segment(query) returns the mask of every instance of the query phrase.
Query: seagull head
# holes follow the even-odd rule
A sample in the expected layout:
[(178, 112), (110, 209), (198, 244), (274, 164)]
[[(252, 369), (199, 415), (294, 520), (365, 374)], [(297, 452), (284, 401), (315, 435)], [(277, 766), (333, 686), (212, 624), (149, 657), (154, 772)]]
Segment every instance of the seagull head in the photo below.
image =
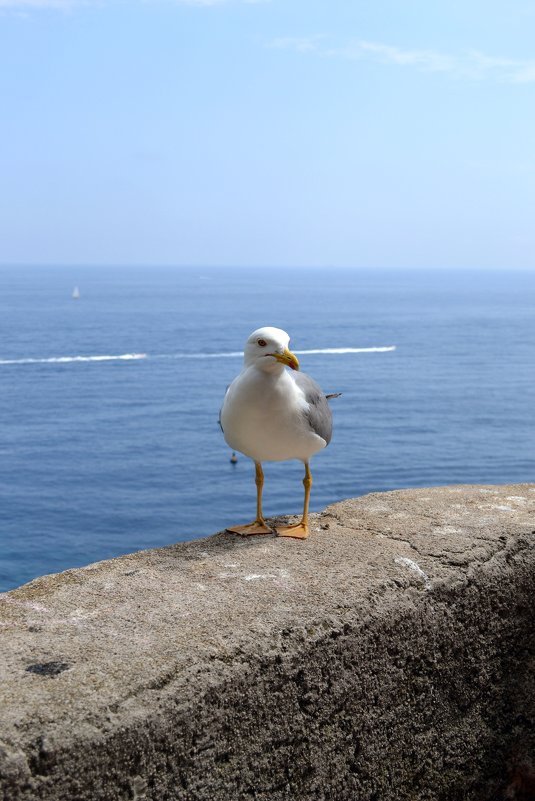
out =
[(266, 372), (275, 372), (287, 366), (294, 370), (299, 370), (299, 363), (297, 357), (288, 348), (290, 337), (285, 331), (272, 327), (263, 327), (256, 330), (249, 336), (244, 349), (244, 363), (246, 367), (253, 366)]

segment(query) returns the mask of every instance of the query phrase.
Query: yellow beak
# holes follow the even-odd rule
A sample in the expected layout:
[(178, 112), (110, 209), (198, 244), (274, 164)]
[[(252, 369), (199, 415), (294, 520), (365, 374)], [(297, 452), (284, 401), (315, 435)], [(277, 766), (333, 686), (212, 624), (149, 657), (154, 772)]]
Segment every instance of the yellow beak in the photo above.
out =
[(274, 353), (270, 354), (279, 362), (289, 367), (293, 370), (299, 370), (299, 362), (295, 354), (291, 352), (287, 347), (283, 353)]

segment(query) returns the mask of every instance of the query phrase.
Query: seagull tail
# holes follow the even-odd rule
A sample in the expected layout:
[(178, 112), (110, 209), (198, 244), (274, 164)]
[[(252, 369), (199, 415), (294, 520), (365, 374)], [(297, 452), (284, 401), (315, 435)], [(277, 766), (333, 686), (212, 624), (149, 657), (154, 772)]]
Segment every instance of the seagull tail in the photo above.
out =
[(329, 400), (339, 397), (344, 393), (338, 392), (340, 393), (333, 393), (325, 395), (326, 399)]

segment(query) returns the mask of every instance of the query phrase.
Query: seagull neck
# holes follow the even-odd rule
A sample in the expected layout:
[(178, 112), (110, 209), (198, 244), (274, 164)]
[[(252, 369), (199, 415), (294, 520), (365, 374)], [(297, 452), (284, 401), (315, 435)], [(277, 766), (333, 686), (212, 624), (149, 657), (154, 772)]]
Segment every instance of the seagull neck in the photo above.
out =
[(248, 365), (244, 364), (244, 369), (248, 369), (252, 368), (260, 374), (266, 376), (280, 377), (285, 371), (284, 365), (283, 365), (272, 359), (267, 359), (261, 363), (256, 362)]
[(285, 371), (284, 365), (274, 359), (270, 359), (265, 357), (263, 358), (248, 362), (245, 358), (243, 365), (243, 370), (255, 370), (259, 373), (265, 375), (271, 375), (278, 376), (282, 375)]

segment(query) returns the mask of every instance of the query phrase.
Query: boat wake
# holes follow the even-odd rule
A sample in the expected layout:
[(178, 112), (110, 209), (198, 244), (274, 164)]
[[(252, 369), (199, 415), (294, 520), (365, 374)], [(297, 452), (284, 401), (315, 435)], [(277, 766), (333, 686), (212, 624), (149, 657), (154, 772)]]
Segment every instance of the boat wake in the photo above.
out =
[[(145, 353), (129, 353), (118, 355), (65, 356), (44, 358), (0, 359), (0, 365), (60, 364), (92, 362), (131, 361), (150, 359), (195, 359), (236, 358), (244, 356), (242, 351), (235, 352), (205, 353), (201, 352), (193, 353), (159, 354), (150, 355)], [(331, 348), (299, 350), (294, 351), (298, 355), (306, 355), (327, 354), (331, 355), (361, 353), (382, 353), (396, 350), (396, 346), (384, 346), (382, 347), (356, 348)]]
[(337, 354), (360, 353), (388, 352), (396, 350), (396, 346), (384, 346), (382, 347), (356, 348), (328, 348), (318, 349), (298, 350), (294, 351), (297, 355), (306, 354)]
[(96, 362), (126, 360), (138, 360), (147, 358), (147, 354), (137, 353), (128, 353), (130, 354), (114, 355), (75, 356), (68, 356), (44, 358), (34, 358), (12, 359), (0, 360), (0, 365), (38, 364), (58, 364), (82, 362)]

